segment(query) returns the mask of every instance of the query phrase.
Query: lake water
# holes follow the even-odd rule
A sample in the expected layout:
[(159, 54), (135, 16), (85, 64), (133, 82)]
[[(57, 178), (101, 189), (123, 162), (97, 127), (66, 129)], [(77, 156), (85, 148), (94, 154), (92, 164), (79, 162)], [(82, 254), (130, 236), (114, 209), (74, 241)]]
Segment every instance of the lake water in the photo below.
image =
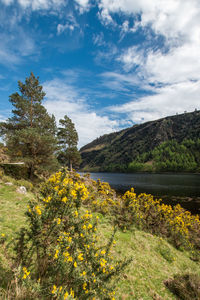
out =
[(143, 193), (141, 192), (149, 193), (157, 197), (161, 197), (166, 204), (174, 205), (179, 203), (185, 208), (189, 210), (195, 214), (200, 212), (200, 174), (144, 174), (138, 173), (134, 174), (116, 173), (91, 173), (91, 178), (95, 180), (99, 179), (109, 183), (113, 189), (120, 193), (124, 192), (132, 187), (136, 188), (135, 189), (136, 193)]

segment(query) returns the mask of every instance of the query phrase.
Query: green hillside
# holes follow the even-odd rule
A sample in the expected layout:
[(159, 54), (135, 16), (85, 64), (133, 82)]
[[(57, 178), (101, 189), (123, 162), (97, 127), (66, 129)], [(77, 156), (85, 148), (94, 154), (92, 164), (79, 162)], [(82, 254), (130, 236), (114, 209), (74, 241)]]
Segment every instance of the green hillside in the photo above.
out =
[[(177, 249), (165, 239), (161, 237), (140, 229), (136, 224), (125, 230), (118, 229), (115, 235), (115, 246), (112, 251), (114, 262), (128, 257), (132, 257), (132, 261), (121, 274), (117, 281), (116, 294), (112, 299), (122, 299), (133, 300), (144, 299), (148, 300), (177, 299), (198, 299), (198, 295), (192, 291), (196, 289), (195, 285), (199, 283), (199, 263), (190, 259), (190, 253), (183, 249)], [(0, 298), (3, 299), (64, 299), (71, 300), (76, 298), (52, 295), (48, 296), (44, 296), (44, 289), (40, 289), (40, 284), (42, 287), (43, 281), (34, 277), (34, 268), (30, 274), (24, 274), (20, 282), (19, 269), (16, 269), (9, 257), (9, 253), (12, 248), (13, 242), (11, 242), (10, 247), (6, 249), (3, 239), (6, 237), (11, 241), (16, 239), (16, 233), (22, 227), (28, 225), (27, 218), (24, 214), (27, 210), (28, 200), (35, 201), (36, 196), (30, 193), (23, 195), (16, 193), (17, 185), (9, 186), (2, 181), (0, 185), (0, 213), (1, 217), (0, 230), (2, 246), (2, 250), (0, 254)], [(108, 241), (112, 235), (113, 231), (112, 216), (108, 213), (93, 212), (95, 217), (99, 218), (97, 233), (100, 243)], [(113, 192), (106, 183), (101, 183), (101, 190), (98, 194), (99, 200), (102, 196), (102, 209), (106, 206), (103, 200), (107, 199), (106, 204), (111, 203), (109, 200)], [(175, 294), (168, 289), (166, 285), (172, 283), (174, 276), (178, 276), (182, 288), (178, 287)], [(35, 213), (37, 220), (41, 220), (39, 211), (43, 208), (37, 204)], [(80, 213), (84, 215), (90, 205), (87, 201), (85, 207), (81, 205)], [(186, 278), (187, 288), (185, 289), (183, 280), (179, 278)], [(94, 299), (94, 297), (81, 297), (75, 299)], [(87, 178), (86, 179), (87, 187), (93, 188)], [(95, 297), (95, 299), (110, 299), (112, 298), (103, 298)], [(93, 187), (100, 184), (92, 182)], [(59, 221), (56, 226), (62, 226)], [(175, 295), (185, 295), (180, 298)], [(102, 192), (107, 190), (108, 194)], [(189, 296), (186, 292), (189, 291)], [(55, 255), (53, 261), (55, 261)]]
[[(200, 111), (196, 111), (191, 113), (186, 113), (179, 115), (168, 117), (138, 125), (135, 125), (130, 128), (125, 129), (121, 131), (105, 135), (97, 139), (80, 149), (82, 160), (81, 170), (94, 171), (131, 171), (130, 164), (135, 161), (136, 162), (148, 163), (144, 170), (148, 171), (152, 171), (151, 165), (155, 162), (154, 170), (158, 170), (158, 155), (155, 154), (156, 151), (160, 151), (162, 147), (171, 147), (171, 143), (165, 144), (162, 143), (173, 141), (178, 144), (182, 143), (182, 148), (175, 147), (176, 158), (177, 162), (177, 167), (159, 167), (163, 171), (199, 171), (199, 158), (200, 149), (198, 140), (200, 137)], [(187, 156), (188, 165), (181, 169), (179, 166), (182, 161), (181, 159), (177, 158), (181, 153)], [(170, 155), (175, 149), (170, 149)], [(135, 171), (136, 167), (131, 169)], [(162, 144), (161, 148), (158, 147)]]

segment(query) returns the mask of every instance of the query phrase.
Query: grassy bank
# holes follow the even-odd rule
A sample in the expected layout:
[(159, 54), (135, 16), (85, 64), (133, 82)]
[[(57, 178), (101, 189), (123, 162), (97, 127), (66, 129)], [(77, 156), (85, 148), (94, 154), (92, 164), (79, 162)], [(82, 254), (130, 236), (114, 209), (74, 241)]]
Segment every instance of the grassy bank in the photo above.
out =
[[(167, 279), (172, 278), (175, 274), (194, 273), (200, 275), (199, 263), (193, 261), (189, 258), (189, 254), (185, 251), (181, 251), (176, 249), (165, 240), (159, 237), (138, 229), (133, 226), (124, 232), (118, 229), (115, 236), (116, 244), (113, 251), (113, 257), (117, 260), (126, 257), (133, 257), (133, 260), (121, 275), (117, 285), (118, 287), (116, 299), (158, 299), (177, 299), (166, 287), (164, 283)], [(25, 195), (16, 192), (17, 185), (9, 186), (2, 182), (0, 186), (0, 234), (4, 234), (8, 235), (9, 240), (15, 239), (15, 234), (22, 226), (26, 225), (26, 218), (24, 214), (27, 209), (28, 201), (35, 196), (29, 192)], [(11, 273), (9, 267), (9, 262), (2, 252), (0, 255), (0, 279), (1, 299), (7, 299), (5, 295), (11, 278)], [(95, 213), (99, 218), (98, 234), (101, 240), (108, 240), (112, 233), (112, 225), (108, 216)]]

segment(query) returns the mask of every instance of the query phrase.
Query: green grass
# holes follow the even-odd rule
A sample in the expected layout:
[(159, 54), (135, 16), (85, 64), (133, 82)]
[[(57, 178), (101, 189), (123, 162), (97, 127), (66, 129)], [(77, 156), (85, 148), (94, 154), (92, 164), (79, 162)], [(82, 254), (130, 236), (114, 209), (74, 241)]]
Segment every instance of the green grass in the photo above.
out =
[(14, 234), (14, 232), (24, 225), (26, 221), (26, 218), (24, 214), (27, 208), (28, 202), (33, 196), (30, 192), (25, 195), (16, 192), (17, 186), (13, 185), (14, 186), (8, 186), (3, 183), (0, 183), (0, 233), (4, 233), (9, 237), (7, 238), (12, 238)]
[[(123, 232), (118, 230), (115, 237), (116, 245), (113, 251), (113, 256), (116, 260), (128, 257), (133, 257), (133, 260), (126, 270), (121, 274), (117, 284), (118, 288), (116, 299), (145, 300), (155, 299), (159, 300), (164, 299), (178, 299), (164, 286), (164, 281), (172, 277), (176, 274), (192, 273), (200, 275), (200, 271), (199, 264), (191, 260), (188, 253), (180, 251), (176, 249), (166, 241), (149, 233), (134, 228), (130, 231)], [(26, 218), (24, 213), (27, 209), (28, 199), (34, 198), (33, 194), (29, 193), (22, 195), (16, 192), (16, 186), (7, 186), (3, 183), (0, 183), (0, 233), (6, 234), (10, 240), (15, 237), (15, 233), (21, 227), (26, 224)], [(113, 230), (108, 217), (104, 217), (100, 215), (99, 228), (99, 232), (100, 238), (103, 242), (111, 236)], [(0, 288), (6, 289), (6, 284), (9, 279), (10, 273), (7, 260), (1, 252), (0, 257)]]

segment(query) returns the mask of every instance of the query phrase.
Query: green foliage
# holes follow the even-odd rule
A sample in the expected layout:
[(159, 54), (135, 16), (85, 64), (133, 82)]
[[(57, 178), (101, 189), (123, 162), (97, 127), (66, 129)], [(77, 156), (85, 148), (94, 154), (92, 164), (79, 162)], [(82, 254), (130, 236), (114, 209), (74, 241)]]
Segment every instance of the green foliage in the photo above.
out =
[(49, 116), (45, 108), (42, 104), (42, 101), (45, 95), (43, 91), (38, 79), (31, 73), (30, 77), (25, 79), (25, 84), (19, 81), (18, 85), (20, 93), (15, 93), (10, 96), (10, 102), (14, 107), (13, 111), (13, 116), (6, 121), (8, 122), (0, 123), (1, 131), (4, 136), (10, 157), (15, 161), (24, 161), (28, 169), (28, 175), (30, 179), (37, 173), (45, 172), (49, 169), (56, 169), (56, 161), (54, 155), (56, 148), (56, 144), (57, 142), (55, 137), (56, 129), (55, 119), (54, 116)]
[(199, 152), (200, 154), (200, 139), (194, 140), (185, 140), (181, 143), (176, 143), (178, 142), (173, 140), (164, 143), (157, 147), (152, 151), (152, 155), (155, 165), (156, 170), (163, 171), (196, 171), (199, 169), (200, 165)]
[(81, 207), (82, 203), (89, 195), (88, 190), (78, 175), (63, 170), (50, 177), (50, 179), (42, 186), (42, 198), (30, 203), (27, 214), (28, 218), (28, 228), (21, 229), (15, 249), (16, 253), (15, 265), (17, 262), (19, 273), (18, 279), (23, 287), (24, 284), (31, 294), (31, 289), (38, 284), (38, 296), (60, 299), (115, 299), (114, 295), (115, 293), (112, 279), (118, 275), (131, 260), (113, 262), (112, 252), (114, 233), (110, 238), (107, 244), (103, 244), (98, 238), (97, 227), (98, 218), (94, 218), (90, 211), (84, 211)]
[[(174, 140), (169, 141), (165, 142), (160, 145), (156, 147), (151, 151), (138, 156), (137, 158), (128, 165), (128, 171), (132, 172), (143, 171), (151, 171), (160, 172), (158, 171), (164, 172), (168, 171), (169, 172), (199, 172), (200, 168), (200, 159), (199, 155), (200, 151), (200, 139), (193, 140), (189, 138), (188, 140), (184, 140), (180, 143)], [(152, 165), (148, 165), (148, 161), (152, 161)]]
[(2, 168), (0, 168), (0, 179), (2, 179), (4, 175), (4, 172)]
[(131, 172), (136, 172), (143, 171), (144, 167), (144, 164), (140, 162), (134, 161), (130, 163), (129, 163), (128, 167), (128, 171)]
[(3, 171), (4, 169), (4, 174), (7, 176), (13, 177), (15, 179), (19, 179), (17, 180), (23, 179), (27, 179), (28, 177), (28, 172), (29, 170), (27, 166), (25, 165), (17, 165), (7, 164), (3, 164), (2, 167)]
[(64, 166), (69, 166), (71, 171), (72, 171), (72, 165), (79, 166), (81, 161), (80, 153), (79, 152), (77, 148), (78, 139), (78, 135), (74, 124), (68, 116), (66, 115), (65, 114), (64, 119), (60, 119), (59, 123), (63, 127), (59, 127), (58, 130), (57, 137), (58, 135), (58, 142), (60, 146), (61, 149), (58, 154), (58, 159), (60, 163)]

